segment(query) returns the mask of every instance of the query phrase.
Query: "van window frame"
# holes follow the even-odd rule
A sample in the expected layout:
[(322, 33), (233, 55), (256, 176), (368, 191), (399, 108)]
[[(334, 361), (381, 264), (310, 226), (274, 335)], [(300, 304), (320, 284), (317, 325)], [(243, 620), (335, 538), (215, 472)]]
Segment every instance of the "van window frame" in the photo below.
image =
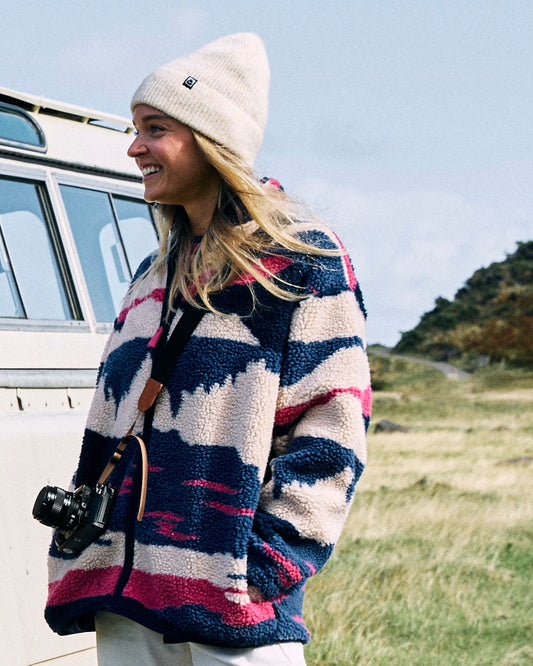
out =
[[(0, 318), (0, 330), (84, 332), (102, 333), (107, 334), (113, 329), (113, 322), (101, 322), (97, 321), (68, 217), (61, 194), (60, 185), (66, 185), (103, 192), (113, 200), (113, 196), (132, 199), (141, 203), (144, 201), (142, 183), (105, 175), (69, 169), (69, 165), (63, 164), (59, 169), (42, 163), (30, 164), (3, 158), (0, 153), (0, 177), (38, 184), (38, 190), (44, 192), (43, 211), (53, 244), (54, 254), (71, 311), (71, 316), (79, 319), (50, 320), (4, 317)], [(151, 207), (146, 203), (156, 237), (158, 233)], [(72, 298), (76, 299), (76, 308), (72, 307)]]
[(39, 124), (29, 113), (17, 106), (1, 101), (0, 102), (0, 111), (5, 110), (13, 115), (18, 116), (29, 123), (36, 132), (40, 143), (38, 145), (16, 140), (3, 138), (0, 134), (0, 145), (2, 145), (32, 151), (38, 153), (46, 153), (48, 149), (47, 140), (44, 132)]
[[(63, 319), (40, 319), (27, 316), (21, 317), (0, 317), (0, 329), (32, 330), (36, 328), (42, 330), (69, 330), (81, 328), (87, 329), (88, 325), (84, 319), (72, 274), (69, 267), (67, 252), (63, 242), (58, 223), (53, 207), (45, 175), (41, 170), (11, 169), (2, 169), (0, 173), (0, 179), (22, 183), (33, 188), (41, 209), (49, 240), (53, 260), (59, 275), (60, 282), (69, 312), (70, 317)], [(21, 293), (22, 303), (24, 310), (24, 300)]]
[[(65, 185), (104, 193), (111, 197), (111, 205), (115, 216), (113, 196), (129, 198), (147, 205), (156, 238), (158, 238), (158, 231), (151, 207), (143, 199), (143, 188), (140, 182), (127, 182), (97, 174), (89, 173), (83, 173), (61, 169), (49, 169), (53, 188), (57, 193), (53, 200), (57, 200), (58, 208), (56, 215), (61, 222), (59, 226), (63, 236), (67, 252), (72, 259), (71, 270), (79, 277), (73, 281), (79, 285), (78, 294), (83, 290), (82, 304), (82, 310), (92, 329), (98, 333), (109, 333), (113, 328), (113, 322), (103, 322), (97, 320), (74, 237), (71, 225), (61, 193), (60, 186)], [(128, 263), (127, 253), (125, 253), (124, 244), (121, 237), (122, 250), (125, 254), (125, 259)], [(135, 268), (129, 271), (134, 272)]]

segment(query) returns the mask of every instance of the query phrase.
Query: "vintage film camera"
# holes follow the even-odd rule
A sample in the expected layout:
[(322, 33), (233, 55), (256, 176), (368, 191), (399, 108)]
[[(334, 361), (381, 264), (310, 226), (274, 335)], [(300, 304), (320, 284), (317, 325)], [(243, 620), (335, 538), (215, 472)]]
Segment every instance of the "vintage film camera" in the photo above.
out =
[(77, 555), (100, 536), (107, 527), (116, 493), (115, 488), (109, 484), (96, 484), (95, 488), (83, 485), (74, 492), (67, 491), (55, 486), (46, 486), (41, 489), (35, 501), (33, 509), (33, 517), (43, 524), (56, 529), (55, 543), (58, 549), (66, 554)]

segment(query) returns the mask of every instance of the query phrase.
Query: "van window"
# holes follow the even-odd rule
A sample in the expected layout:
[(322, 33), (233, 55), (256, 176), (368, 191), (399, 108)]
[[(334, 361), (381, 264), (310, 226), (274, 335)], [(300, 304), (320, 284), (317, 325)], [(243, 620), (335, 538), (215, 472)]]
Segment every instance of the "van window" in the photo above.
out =
[(22, 147), (30, 147), (39, 150), (45, 150), (45, 141), (43, 132), (34, 120), (30, 116), (19, 110), (9, 105), (0, 104), (0, 143)]
[(44, 197), (42, 186), (37, 183), (4, 178), (0, 178), (0, 316), (44, 320), (67, 320), (72, 318), (72, 314), (58, 267), (58, 260), (43, 207)]
[(124, 245), (131, 274), (135, 274), (137, 268), (150, 252), (154, 250), (158, 245), (147, 203), (120, 197), (112, 196), (117, 217), (120, 232)]
[(97, 322), (109, 322), (113, 321), (120, 307), (121, 302), (134, 272), (141, 260), (157, 247), (157, 239), (148, 206), (143, 202), (110, 195), (105, 192), (61, 184), (60, 188), (93, 306)]

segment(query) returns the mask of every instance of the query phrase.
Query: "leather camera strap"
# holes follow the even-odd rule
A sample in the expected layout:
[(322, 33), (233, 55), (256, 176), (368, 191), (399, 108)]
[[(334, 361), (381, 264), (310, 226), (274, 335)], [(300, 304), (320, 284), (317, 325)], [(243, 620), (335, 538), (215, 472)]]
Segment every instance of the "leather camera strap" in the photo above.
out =
[(184, 311), (177, 323), (171, 336), (154, 360), (151, 375), (147, 381), (138, 401), (138, 413), (133, 423), (126, 434), (120, 441), (110, 458), (98, 481), (100, 485), (105, 484), (116, 466), (120, 461), (127, 446), (132, 439), (136, 440), (140, 449), (142, 461), (142, 481), (137, 520), (142, 521), (146, 499), (148, 468), (146, 445), (141, 437), (132, 434), (140, 414), (148, 411), (153, 405), (164, 385), (168, 380), (177, 361), (184, 349), (194, 330), (205, 313), (203, 309), (196, 308), (186, 303)]
[(162, 388), (168, 380), (177, 361), (181, 355), (192, 333), (205, 313), (205, 310), (193, 307), (187, 303), (183, 314), (177, 323), (173, 332), (160, 353), (155, 359), (150, 378), (148, 379), (138, 402), (139, 412), (146, 412), (154, 403)]

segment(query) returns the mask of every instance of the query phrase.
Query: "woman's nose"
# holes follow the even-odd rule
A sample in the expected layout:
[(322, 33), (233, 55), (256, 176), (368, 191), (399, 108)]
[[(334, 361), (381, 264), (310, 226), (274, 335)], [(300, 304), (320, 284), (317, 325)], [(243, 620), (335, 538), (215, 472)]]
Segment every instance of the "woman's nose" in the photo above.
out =
[(132, 143), (129, 148), (127, 152), (127, 156), (134, 158), (145, 152), (146, 149), (137, 136)]

